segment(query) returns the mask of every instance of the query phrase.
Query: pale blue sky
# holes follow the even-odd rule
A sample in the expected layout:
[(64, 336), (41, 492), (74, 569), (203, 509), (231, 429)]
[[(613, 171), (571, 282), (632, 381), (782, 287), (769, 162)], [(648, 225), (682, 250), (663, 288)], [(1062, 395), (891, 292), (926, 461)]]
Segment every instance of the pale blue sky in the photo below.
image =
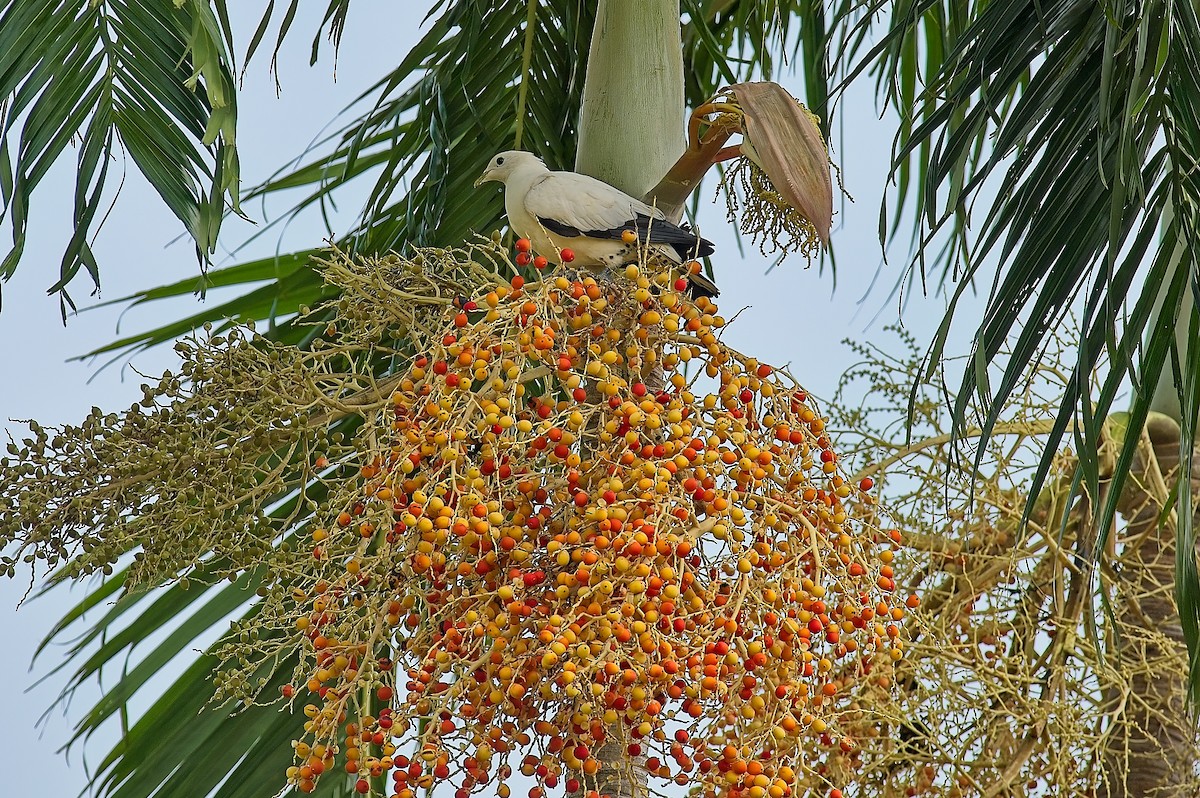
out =
[[(897, 320), (898, 306), (886, 296), (905, 260), (893, 260), (861, 308), (857, 305), (879, 267), (878, 209), (894, 127), (890, 120), (878, 121), (872, 94), (858, 91), (843, 104), (843, 139), (833, 142), (846, 186), (858, 201), (836, 216), (833, 243), (838, 262), (837, 291), (830, 276), (794, 258), (767, 274), (769, 262), (750, 249), (741, 257), (720, 205), (703, 205), (700, 228), (718, 246), (715, 267), (725, 315), (748, 308), (728, 331), (727, 340), (765, 362), (786, 365), (818, 395), (829, 396), (842, 370), (852, 362), (840, 339), (878, 337), (882, 325)], [(197, 300), (192, 297), (122, 313), (121, 305), (84, 312), (61, 325), (56, 298), (45, 296), (45, 287), (53, 283), (69, 223), (73, 182), (72, 162), (61, 162), (35, 196), (26, 257), (18, 274), (3, 287), (0, 360), (0, 421), (17, 435), (21, 427), (7, 420), (35, 417), (44, 423), (78, 422), (94, 404), (107, 411), (123, 409), (140, 397), (138, 372), (155, 376), (175, 364), (172, 349), (164, 346), (96, 373), (96, 365), (66, 360), (123, 333), (155, 326), (190, 311)], [(308, 44), (325, 4), (303, 3), (281, 61), (282, 96), (277, 99), (264, 57), (251, 64), (241, 98), (240, 144), (244, 181), (251, 185), (300, 153), (338, 111), (395, 63), (421, 33), (416, 26), (429, 0), (400, 4), (378, 0), (355, 0), (333, 79), (332, 59), (308, 68)], [(76, 745), (67, 761), (56, 751), (98, 692), (81, 690), (66, 715), (56, 711), (42, 728), (35, 724), (65, 682), (60, 674), (27, 693), (22, 690), (62, 660), (52, 647), (29, 672), (32, 648), (83, 591), (62, 591), (13, 611), (27, 584), (0, 582), (0, 637), (8, 642), (8, 656), (0, 658), (0, 682), (9, 687), (0, 737), (8, 762), (20, 764), (4, 777), (15, 795), (71, 796), (89, 784), (80, 754), (96, 762), (107, 752), (114, 736), (99, 734), (86, 749)], [(94, 247), (102, 266), (103, 301), (197, 273), (190, 243), (176, 241), (180, 225), (132, 171), (115, 210)], [(323, 234), (318, 224), (297, 224), (257, 241), (242, 257), (252, 257), (314, 245)], [(926, 341), (942, 316), (943, 299), (913, 295), (903, 319), (919, 340)], [(263, 3), (232, 4), (244, 44)], [(232, 219), (224, 232), (226, 242), (240, 242), (254, 230), (250, 225)], [(85, 277), (72, 287), (81, 308), (93, 303)], [(783, 74), (778, 80), (797, 95), (803, 90), (797, 78)], [(358, 208), (344, 201), (339, 221), (348, 226)], [(261, 207), (248, 207), (251, 217), (264, 219)], [(714, 189), (706, 186), (701, 193), (706, 204)], [(960, 336), (957, 351), (967, 348)]]

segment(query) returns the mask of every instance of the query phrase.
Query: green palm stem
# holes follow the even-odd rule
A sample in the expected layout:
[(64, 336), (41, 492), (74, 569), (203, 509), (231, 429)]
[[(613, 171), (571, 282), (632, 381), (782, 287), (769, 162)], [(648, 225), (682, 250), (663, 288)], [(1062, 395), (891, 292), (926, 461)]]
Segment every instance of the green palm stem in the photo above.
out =
[(685, 98), (679, 0), (600, 0), (590, 48), (579, 122), (576, 171), (596, 177), (636, 197), (645, 196), (667, 172), (684, 151)]

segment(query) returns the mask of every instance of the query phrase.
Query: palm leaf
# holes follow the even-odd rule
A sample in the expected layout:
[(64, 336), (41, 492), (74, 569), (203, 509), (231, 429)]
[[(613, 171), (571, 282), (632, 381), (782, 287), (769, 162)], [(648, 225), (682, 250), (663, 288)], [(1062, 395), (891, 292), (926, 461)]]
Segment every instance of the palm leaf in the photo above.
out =
[(0, 97), (6, 98), (0, 129), (4, 155), (0, 160), (0, 217), (11, 220), (14, 244), (0, 262), (0, 279), (11, 277), (23, 256), (32, 196), (45, 175), (78, 136), (72, 234), (64, 252), (58, 276), (48, 290), (62, 297), (63, 312), (74, 305), (67, 288), (82, 267), (99, 286), (99, 265), (89, 246), (104, 201), (110, 162), (123, 153), (133, 162), (188, 231), (203, 262), (213, 252), (227, 201), (237, 210), (236, 109), (225, 28), (208, 3), (194, 0), (172, 4), (128, 2), (124, 0), (82, 3), (59, 0), (9, 0), (0, 12)]
[[(838, 17), (839, 39), (846, 69), (840, 88), (864, 75), (875, 74), (880, 97), (903, 115), (892, 162), (898, 189), (893, 212), (880, 215), (896, 224), (905, 210), (917, 210), (912, 229), (919, 247), (907, 278), (944, 285), (957, 278), (949, 310), (927, 356), (931, 369), (939, 362), (959, 299), (981, 281), (992, 286), (975, 338), (973, 367), (966, 369), (953, 404), (961, 429), (976, 424), (989, 433), (1000, 412), (1071, 307), (1082, 308), (1080, 345), (1075, 369), (1031, 494), (1036, 495), (1072, 420), (1085, 488), (1099, 496), (1098, 450), (1102, 424), (1127, 380), (1153, 385), (1166, 366), (1186, 273), (1192, 272), (1198, 191), (1193, 173), (1196, 53), (1200, 43), (1192, 9), (1157, 1), (1108, 5), (1072, 0), (961, 4), (921, 0), (894, 7), (882, 32), (874, 29), (881, 3), (847, 3)], [(1197, 640), (1200, 587), (1191, 559), (1183, 556), (1177, 595), (1187, 623), (1194, 675), (1200, 675)], [(1127, 437), (1100, 524), (1108, 526), (1132, 457), (1135, 435)], [(1137, 390), (1130, 419), (1138, 430), (1149, 409), (1150, 391)], [(1181, 509), (1179, 552), (1191, 552), (1191, 513)], [(1107, 370), (1096, 394), (1089, 378), (1103, 364)], [(1160, 285), (1165, 294), (1165, 316), (1153, 313)], [(979, 399), (983, 418), (966, 418), (973, 397)], [(1095, 561), (1098, 549), (1078, 552), (1085, 562)], [(895, 232), (880, 223), (884, 241)], [(1188, 385), (1178, 382), (1181, 401)]]

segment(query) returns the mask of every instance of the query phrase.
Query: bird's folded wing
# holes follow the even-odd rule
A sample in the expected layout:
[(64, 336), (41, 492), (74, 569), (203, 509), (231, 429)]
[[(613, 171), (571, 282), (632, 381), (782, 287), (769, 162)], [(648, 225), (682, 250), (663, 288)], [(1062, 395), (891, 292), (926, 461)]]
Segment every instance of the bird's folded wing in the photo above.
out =
[(535, 218), (549, 220), (563, 228), (573, 228), (586, 236), (593, 231), (606, 231), (620, 229), (632, 224), (639, 215), (660, 215), (647, 205), (600, 181), (581, 175), (570, 173), (553, 173), (534, 185), (525, 195), (524, 204), (526, 211)]
[[(634, 231), (640, 240), (676, 246), (682, 258), (689, 255), (699, 240), (694, 233), (664, 219), (661, 212), (600, 181), (581, 175), (560, 172), (549, 175), (531, 188), (524, 198), (525, 210), (548, 230), (560, 236), (620, 239), (625, 230)], [(700, 241), (700, 255), (707, 255), (713, 251), (710, 242)]]

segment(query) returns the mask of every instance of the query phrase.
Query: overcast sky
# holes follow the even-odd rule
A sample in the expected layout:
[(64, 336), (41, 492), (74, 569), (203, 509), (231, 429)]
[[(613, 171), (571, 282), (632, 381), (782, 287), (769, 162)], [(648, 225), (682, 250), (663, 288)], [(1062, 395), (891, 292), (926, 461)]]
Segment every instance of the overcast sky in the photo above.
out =
[[(905, 263), (901, 256), (885, 267), (874, 290), (867, 292), (881, 262), (877, 233), (879, 205), (894, 128), (890, 120), (878, 121), (872, 94), (859, 92), (848, 97), (833, 158), (843, 167), (845, 186), (858, 202), (839, 208), (832, 239), (839, 269), (836, 292), (831, 274), (793, 258), (767, 274), (771, 262), (751, 250), (741, 257), (721, 205), (705, 205), (699, 220), (703, 234), (717, 243), (715, 266), (724, 314), (747, 308), (725, 336), (734, 346), (772, 364), (786, 364), (816, 395), (829, 397), (839, 375), (852, 361), (840, 340), (882, 338), (881, 327), (898, 319), (899, 308), (887, 293)], [(27, 252), (16, 276), (3, 286), (0, 320), (0, 422), (19, 437), (22, 425), (8, 421), (33, 417), (46, 424), (77, 422), (94, 405), (110, 412), (124, 409), (140, 396), (141, 373), (155, 376), (176, 363), (171, 347), (162, 347), (105, 368), (68, 360), (121, 334), (152, 327), (194, 311), (194, 297), (124, 312), (121, 304), (80, 313), (61, 325), (57, 299), (44, 293), (55, 278), (69, 226), (73, 189), (73, 161), (60, 162), (35, 195)], [(301, 152), (337, 112), (395, 63), (420, 35), (412, 8), (430, 6), (428, 0), (402, 4), (410, 10), (397, 20), (396, 2), (355, 0), (333, 78), (332, 59), (308, 68), (308, 45), (324, 4), (303, 3), (281, 62), (282, 96), (277, 98), (265, 57), (253, 62), (240, 98), (239, 144), (244, 183), (252, 185)], [(99, 692), (81, 690), (65, 715), (57, 711), (41, 727), (36, 724), (65, 682), (60, 673), (27, 693), (23, 690), (62, 661), (61, 651), (51, 647), (30, 671), (31, 651), (60, 616), (85, 594), (82, 589), (62, 590), (15, 610), (28, 583), (0, 582), (0, 636), (8, 642), (8, 655), (0, 658), (0, 682), (8, 687), (0, 739), (11, 766), (4, 779), (15, 795), (71, 796), (89, 783), (81, 755), (96, 762), (110, 749), (114, 734), (99, 735), (86, 747), (75, 746), (68, 760), (56, 752)], [(181, 226), (131, 169), (120, 198), (94, 248), (102, 266), (102, 294), (89, 298), (86, 277), (71, 286), (81, 308), (196, 274), (197, 265), (188, 242), (175, 241)], [(243, 259), (314, 245), (321, 236), (320, 225), (293, 224), (282, 236), (268, 235), (238, 256)], [(944, 299), (911, 295), (902, 320), (921, 342), (927, 341), (942, 316)], [(263, 3), (230, 4), (245, 44)], [(254, 228), (233, 218), (223, 232), (223, 241), (241, 242)], [(796, 76), (781, 75), (778, 80), (798, 96), (803, 90)], [(342, 231), (358, 212), (353, 203), (342, 204)], [(265, 218), (261, 207), (247, 207), (252, 218)], [(955, 352), (967, 349), (960, 327)], [(10, 238), (10, 228), (2, 227), (0, 241)]]

